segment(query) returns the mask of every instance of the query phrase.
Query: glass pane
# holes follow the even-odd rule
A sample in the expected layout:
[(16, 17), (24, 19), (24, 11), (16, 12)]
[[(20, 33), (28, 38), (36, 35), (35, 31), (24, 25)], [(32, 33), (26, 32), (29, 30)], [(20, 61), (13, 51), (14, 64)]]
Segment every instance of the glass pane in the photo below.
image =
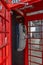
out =
[(38, 49), (39, 50), (40, 49), (40, 45), (31, 45), (31, 49), (37, 50)]
[(42, 50), (43, 46), (43, 38), (42, 40), (43, 36), (43, 28), (42, 24), (43, 24), (42, 20), (36, 20), (34, 21), (30, 21), (28, 24), (28, 52), (30, 61), (29, 64), (32, 65), (42, 65), (42, 52), (43, 48)]
[[(41, 20), (33, 20), (35, 21), (30, 21), (28, 24), (28, 26), (34, 26), (41, 25)], [(42, 21), (43, 21), (43, 20), (42, 19)]]
[(13, 3), (17, 3), (21, 1), (19, 0), (12, 0)]
[(42, 57), (42, 52), (35, 51), (31, 51), (31, 55), (39, 57)]
[(40, 64), (32, 63), (30, 64), (33, 65), (38, 65)]
[[(28, 38), (30, 38), (37, 39), (35, 38), (40, 39), (42, 37), (41, 34), (41, 33), (37, 33), (33, 32), (35, 33), (28, 33)], [(43, 35), (43, 34), (42, 34), (42, 35)]]
[(30, 27), (30, 32), (35, 32), (36, 31), (36, 27)]
[(28, 32), (39, 32), (43, 31), (43, 26), (33, 26), (35, 27), (30, 27), (30, 30), (28, 27)]
[(41, 58), (33, 57), (31, 55), (31, 61), (41, 64), (42, 64), (42, 59)]
[[(30, 39), (32, 40), (28, 39), (28, 44), (35, 45), (39, 45), (39, 44), (42, 45), (43, 39), (41, 42), (41, 39)], [(42, 44), (40, 44), (40, 43), (41, 43)]]
[(40, 44), (40, 41), (42, 40), (38, 39), (31, 39), (31, 43), (36, 44)]

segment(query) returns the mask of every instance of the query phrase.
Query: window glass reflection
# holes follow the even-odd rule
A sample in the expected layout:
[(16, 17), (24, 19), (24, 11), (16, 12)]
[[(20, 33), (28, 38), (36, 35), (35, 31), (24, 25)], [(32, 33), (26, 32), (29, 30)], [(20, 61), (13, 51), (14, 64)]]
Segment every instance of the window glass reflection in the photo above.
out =
[[(37, 39), (35, 38), (39, 39), (42, 38), (41, 33), (29, 33), (28, 36), (28, 38), (32, 38)], [(42, 34), (43, 36), (43, 33)]]
[(13, 3), (17, 3), (21, 1), (19, 0), (12, 0)]
[(43, 23), (43, 19), (42, 21), (40, 20), (36, 20), (34, 21), (30, 21), (28, 24), (28, 26), (34, 26), (41, 25)]
[[(28, 32), (42, 32), (43, 30), (43, 26), (33, 26), (35, 27), (30, 27), (28, 28)], [(30, 29), (29, 30), (29, 28), (30, 28)]]
[[(29, 55), (31, 55), (30, 58), (30, 60), (34, 62), (38, 63), (40, 64), (35, 64), (31, 62), (30, 61), (31, 65), (40, 65), (41, 64), (42, 65), (42, 56), (43, 44), (43, 24), (42, 20), (36, 20), (34, 21), (30, 21), (28, 24), (28, 43)], [(40, 59), (40, 57), (41, 57), (41, 58)], [(38, 62), (38, 60), (39, 60), (39, 61)]]

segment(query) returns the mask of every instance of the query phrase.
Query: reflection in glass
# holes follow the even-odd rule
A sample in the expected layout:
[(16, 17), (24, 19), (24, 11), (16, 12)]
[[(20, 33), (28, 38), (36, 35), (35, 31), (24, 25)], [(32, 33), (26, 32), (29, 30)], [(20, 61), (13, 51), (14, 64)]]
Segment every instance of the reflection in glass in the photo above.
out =
[(12, 3), (16, 3), (20, 2), (20, 0), (12, 0)]
[[(41, 25), (41, 20), (33, 20), (35, 21), (30, 21), (28, 24), (28, 26), (34, 26)], [(43, 19), (42, 22), (43, 24)]]
[[(40, 19), (38, 22), (37, 20), (33, 22), (31, 21), (28, 23), (32, 26), (28, 27), (28, 33), (29, 31), (28, 37), (31, 38), (41, 38), (41, 33), (43, 30), (43, 26), (41, 26), (41, 22)], [(39, 24), (40, 26), (38, 26)], [(36, 27), (36, 25), (37, 25), (37, 26)], [(33, 26), (35, 27), (32, 27)]]
[[(33, 62), (31, 62), (28, 64), (35, 65), (42, 65), (42, 52), (43, 44), (42, 46), (43, 42), (43, 38), (42, 40), (43, 36), (43, 28), (42, 24), (43, 22), (40, 20), (36, 20), (34, 21), (30, 21), (28, 24), (28, 41), (29, 45), (28, 43), (29, 55), (32, 55), (30, 56), (29, 56), (29, 60)], [(34, 62), (36, 63), (31, 63)], [(40, 64), (35, 64), (38, 63)], [(40, 57), (41, 57), (41, 58), (40, 59)]]

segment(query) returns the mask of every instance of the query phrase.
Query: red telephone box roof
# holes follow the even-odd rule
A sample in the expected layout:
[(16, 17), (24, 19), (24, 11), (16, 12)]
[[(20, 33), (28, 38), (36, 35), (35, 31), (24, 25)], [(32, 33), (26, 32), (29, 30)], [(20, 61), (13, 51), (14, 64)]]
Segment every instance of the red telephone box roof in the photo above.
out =
[[(14, 8), (20, 8), (24, 6), (24, 4), (18, 4), (20, 3), (15, 4), (11, 4), (7, 3), (3, 0), (1, 0), (2, 2), (5, 6), (5, 7), (9, 9)], [(35, 3), (40, 1), (42, 0), (31, 0), (33, 1), (29, 0), (21, 0), (22, 3), (28, 3), (29, 5), (33, 3)]]
[[(21, 0), (21, 2), (19, 3), (13, 4), (9, 4), (7, 3), (3, 0), (1, 0), (1, 1), (5, 7), (9, 10), (14, 10), (18, 12), (18, 14), (22, 15), (23, 17), (24, 15), (24, 14), (32, 12), (39, 10), (42, 10), (43, 8), (43, 0), (31, 0), (33, 1), (27, 0)], [(25, 7), (25, 3), (29, 3), (28, 4), (27, 6), (31, 6), (32, 4), (33, 8), (27, 8), (26, 10), (26, 8), (22, 10), (19, 9)], [(21, 3), (23, 4), (20, 4)], [(17, 11), (17, 9), (18, 9), (18, 10)]]

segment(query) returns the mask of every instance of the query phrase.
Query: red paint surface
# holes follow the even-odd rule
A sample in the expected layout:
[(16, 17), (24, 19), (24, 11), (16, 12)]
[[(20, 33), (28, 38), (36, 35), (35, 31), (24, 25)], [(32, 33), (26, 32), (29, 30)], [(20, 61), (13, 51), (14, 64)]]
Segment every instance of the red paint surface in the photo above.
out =
[(0, 2), (0, 5), (2, 5), (2, 10), (0, 12), (0, 47), (5, 43), (5, 39), (4, 41), (5, 37), (7, 37), (7, 45), (6, 45), (1, 48), (0, 49), (0, 65), (3, 65), (1, 64), (6, 65), (12, 65), (11, 58), (11, 20), (10, 16), (11, 18), (10, 11), (7, 10), (4, 5)]

